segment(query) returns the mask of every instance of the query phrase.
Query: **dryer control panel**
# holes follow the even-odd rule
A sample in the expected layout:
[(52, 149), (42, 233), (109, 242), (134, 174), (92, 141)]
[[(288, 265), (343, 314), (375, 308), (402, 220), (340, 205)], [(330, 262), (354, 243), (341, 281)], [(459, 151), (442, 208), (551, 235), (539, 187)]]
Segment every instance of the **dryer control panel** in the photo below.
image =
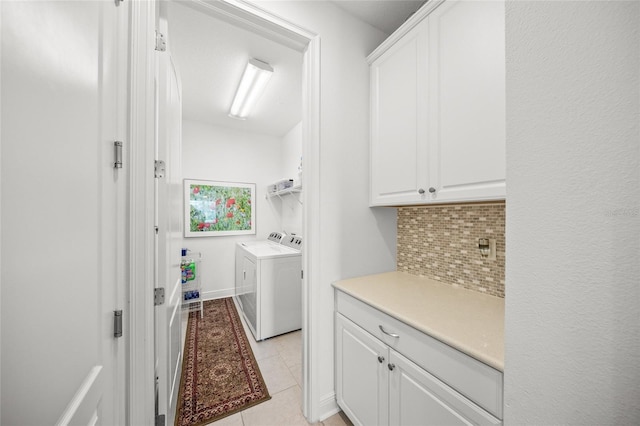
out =
[(267, 240), (272, 241), (278, 244), (280, 244), (283, 238), (283, 234), (279, 232), (271, 232), (268, 237)]
[(290, 235), (292, 236), (287, 236), (283, 238), (282, 245), (292, 248), (299, 251), (302, 249), (302, 237), (297, 235)]

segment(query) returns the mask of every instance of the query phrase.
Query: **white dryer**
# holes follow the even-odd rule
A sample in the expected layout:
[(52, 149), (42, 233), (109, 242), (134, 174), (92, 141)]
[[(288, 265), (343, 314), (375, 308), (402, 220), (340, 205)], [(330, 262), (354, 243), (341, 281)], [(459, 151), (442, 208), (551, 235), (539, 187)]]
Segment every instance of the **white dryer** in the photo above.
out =
[(292, 331), (300, 329), (302, 321), (302, 303), (301, 254), (302, 238), (298, 236), (284, 236), (278, 233), (271, 233), (268, 241), (261, 241), (238, 243), (236, 247), (236, 275), (235, 284), (236, 300), (247, 323), (257, 341)]

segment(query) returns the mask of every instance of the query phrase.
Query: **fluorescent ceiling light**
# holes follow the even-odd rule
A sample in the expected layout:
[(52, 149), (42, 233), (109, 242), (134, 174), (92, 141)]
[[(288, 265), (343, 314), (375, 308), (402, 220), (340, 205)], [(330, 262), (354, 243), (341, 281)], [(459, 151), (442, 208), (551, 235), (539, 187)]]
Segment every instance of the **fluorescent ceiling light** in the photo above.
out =
[(239, 85), (229, 112), (229, 117), (240, 119), (246, 119), (258, 99), (263, 92), (273, 72), (273, 68), (267, 63), (254, 59), (250, 59), (246, 67)]

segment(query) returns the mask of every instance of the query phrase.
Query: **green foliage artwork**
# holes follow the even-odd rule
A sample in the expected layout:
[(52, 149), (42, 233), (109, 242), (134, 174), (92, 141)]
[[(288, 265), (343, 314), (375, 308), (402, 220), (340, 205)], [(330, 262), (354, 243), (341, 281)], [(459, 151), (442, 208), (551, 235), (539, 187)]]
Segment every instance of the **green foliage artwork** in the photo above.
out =
[(205, 181), (185, 180), (185, 236), (217, 236), (247, 234), (255, 234), (255, 184), (251, 184)]

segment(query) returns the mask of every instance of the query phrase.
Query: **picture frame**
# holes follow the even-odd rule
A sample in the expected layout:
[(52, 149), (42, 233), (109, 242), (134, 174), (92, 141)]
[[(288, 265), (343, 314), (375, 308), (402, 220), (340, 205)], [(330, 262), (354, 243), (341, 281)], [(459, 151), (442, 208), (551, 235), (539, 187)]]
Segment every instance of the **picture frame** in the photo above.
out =
[(209, 237), (256, 234), (255, 215), (256, 206), (255, 202), (256, 188), (255, 183), (246, 183), (185, 179), (184, 184), (184, 237)]

